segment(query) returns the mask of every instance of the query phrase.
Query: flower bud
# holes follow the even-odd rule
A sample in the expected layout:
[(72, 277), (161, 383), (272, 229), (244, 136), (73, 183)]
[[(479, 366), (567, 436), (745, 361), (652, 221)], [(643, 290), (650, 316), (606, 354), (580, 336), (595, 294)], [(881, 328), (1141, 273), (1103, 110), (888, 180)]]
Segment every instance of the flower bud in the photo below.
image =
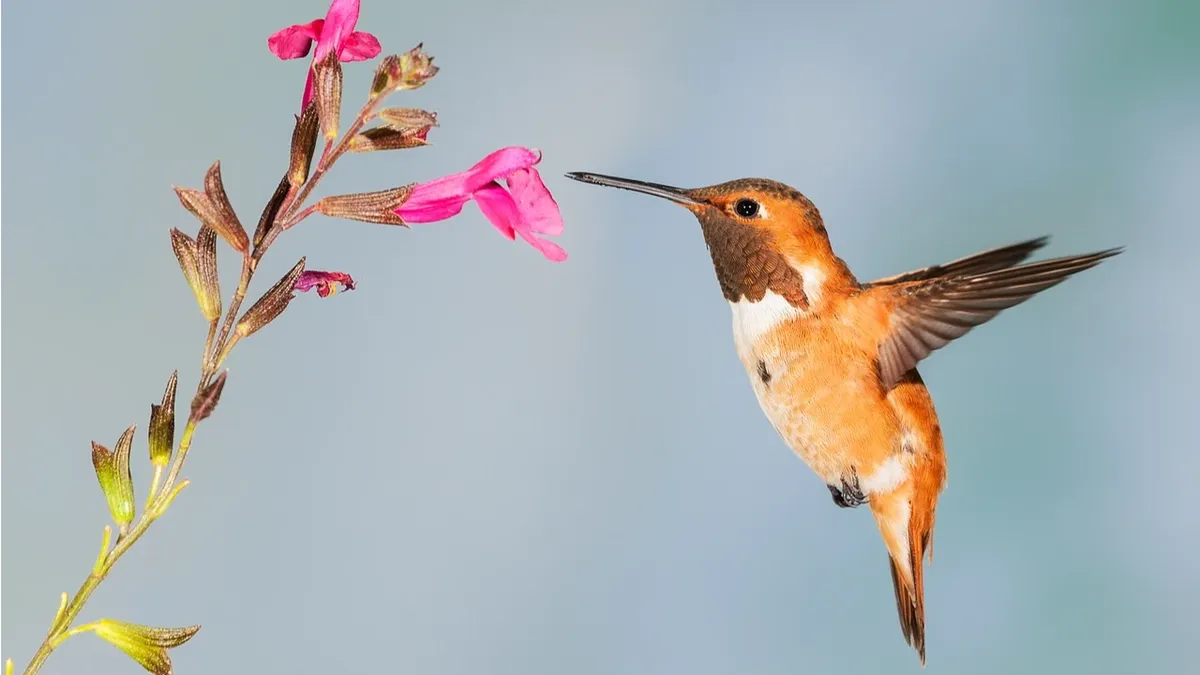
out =
[(136, 425), (132, 425), (123, 433), (112, 451), (94, 441), (92, 445), (92, 460), (97, 477), (114, 521), (123, 533), (128, 527), (135, 516), (134, 493), (129, 461), (132, 443)]
[(96, 635), (120, 649), (151, 673), (158, 675), (170, 675), (172, 671), (172, 664), (167, 650), (184, 644), (200, 630), (199, 625), (181, 628), (159, 628), (144, 626), (105, 618), (94, 623), (92, 630)]

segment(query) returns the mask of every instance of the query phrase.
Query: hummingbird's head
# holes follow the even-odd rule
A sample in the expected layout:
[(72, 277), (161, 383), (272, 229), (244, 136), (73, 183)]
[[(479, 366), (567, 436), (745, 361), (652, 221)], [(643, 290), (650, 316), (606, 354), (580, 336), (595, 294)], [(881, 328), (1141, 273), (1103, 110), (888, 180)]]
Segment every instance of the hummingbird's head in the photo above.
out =
[(724, 294), (733, 303), (744, 297), (752, 301), (760, 300), (767, 290), (795, 297), (803, 296), (800, 269), (820, 265), (833, 258), (823, 221), (815, 205), (797, 190), (780, 182), (758, 178), (743, 178), (707, 187), (687, 189), (660, 184), (583, 172), (572, 172), (567, 177), (583, 182), (625, 189), (663, 198), (679, 204), (693, 213), (701, 224)]
[(825, 228), (816, 206), (796, 189), (774, 180), (758, 178), (744, 178), (706, 187), (688, 189), (636, 180), (583, 172), (571, 172), (566, 177), (583, 182), (625, 189), (663, 198), (683, 206), (693, 213), (702, 224), (747, 228), (769, 233), (784, 247), (797, 238), (807, 238), (814, 235), (824, 238)]

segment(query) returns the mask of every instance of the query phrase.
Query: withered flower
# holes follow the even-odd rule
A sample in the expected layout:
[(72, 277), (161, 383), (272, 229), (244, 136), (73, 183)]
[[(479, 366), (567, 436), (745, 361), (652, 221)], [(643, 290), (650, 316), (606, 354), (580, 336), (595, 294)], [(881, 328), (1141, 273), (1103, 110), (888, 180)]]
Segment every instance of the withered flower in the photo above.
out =
[(305, 270), (296, 280), (294, 286), (295, 291), (304, 292), (316, 288), (318, 296), (323, 298), (338, 293), (338, 284), (342, 285), (342, 290), (346, 291), (355, 290), (355, 282), (350, 275), (342, 272), (310, 271)]

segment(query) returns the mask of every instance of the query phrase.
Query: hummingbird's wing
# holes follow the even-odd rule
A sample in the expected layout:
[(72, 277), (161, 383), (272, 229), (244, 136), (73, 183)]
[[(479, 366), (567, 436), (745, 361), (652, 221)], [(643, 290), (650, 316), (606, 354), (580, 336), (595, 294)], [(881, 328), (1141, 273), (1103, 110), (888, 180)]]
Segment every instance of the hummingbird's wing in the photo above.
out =
[[(1037, 293), (1060, 283), (1072, 275), (1095, 266), (1103, 260), (1119, 253), (1122, 249), (1117, 248), (1090, 254), (1060, 258), (1013, 267), (992, 268), (988, 271), (924, 278), (881, 285), (872, 284), (866, 291), (884, 305), (888, 314), (887, 330), (880, 342), (878, 352), (880, 377), (885, 390), (890, 390), (904, 374), (935, 350), (991, 319), (1001, 311), (1025, 301)], [(989, 269), (981, 262), (971, 266), (975, 269)]]
[(940, 277), (980, 274), (1014, 266), (1024, 261), (1034, 252), (1046, 245), (1049, 237), (1041, 237), (985, 251), (947, 263), (927, 267), (876, 280), (866, 284), (864, 288), (924, 280)]

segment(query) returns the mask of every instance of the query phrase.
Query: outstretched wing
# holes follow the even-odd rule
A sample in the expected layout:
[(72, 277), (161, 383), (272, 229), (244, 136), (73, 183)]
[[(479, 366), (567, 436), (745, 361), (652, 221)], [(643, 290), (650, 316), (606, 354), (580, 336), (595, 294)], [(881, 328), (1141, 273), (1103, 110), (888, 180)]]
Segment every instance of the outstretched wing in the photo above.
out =
[(942, 270), (953, 269), (949, 276), (944, 272), (931, 276), (930, 268), (866, 285), (867, 293), (886, 294), (882, 302), (889, 310), (888, 331), (880, 343), (878, 352), (880, 377), (885, 390), (890, 390), (904, 374), (932, 352), (989, 320), (1003, 310), (1016, 305), (1082, 271), (1088, 269), (1121, 252), (1119, 248), (1083, 255), (1055, 259), (1013, 267), (1001, 263), (1012, 260), (1022, 260), (1045, 241), (1035, 240), (985, 253), (942, 266)]
[(1014, 244), (985, 251), (947, 263), (931, 266), (876, 280), (866, 284), (865, 288), (931, 279), (939, 277), (960, 276), (971, 274), (979, 274), (1011, 267), (1024, 261), (1033, 253), (1047, 244), (1049, 238), (1044, 236)]

